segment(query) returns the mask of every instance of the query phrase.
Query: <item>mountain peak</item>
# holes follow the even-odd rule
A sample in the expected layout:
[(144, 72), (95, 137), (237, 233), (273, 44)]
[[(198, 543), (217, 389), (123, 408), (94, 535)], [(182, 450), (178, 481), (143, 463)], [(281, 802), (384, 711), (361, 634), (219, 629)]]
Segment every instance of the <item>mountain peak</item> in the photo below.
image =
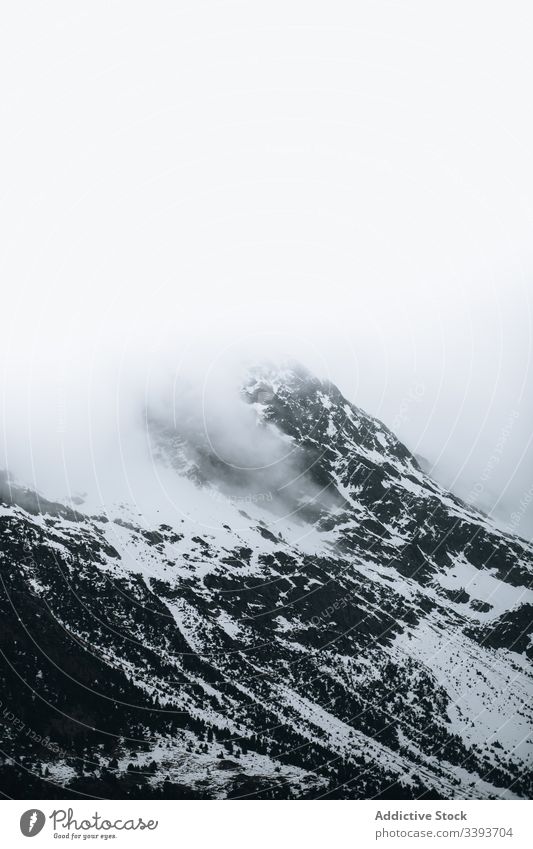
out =
[[(108, 792), (134, 796), (147, 791), (173, 798), (292, 797), (528, 797), (532, 749), (526, 739), (531, 715), (525, 654), (532, 651), (526, 634), (531, 620), (532, 547), (502, 532), (427, 477), (407, 450), (384, 425), (349, 402), (335, 386), (292, 364), (257, 366), (242, 385), (241, 403), (216, 407), (213, 422), (202, 418), (203, 408), (184, 404), (168, 422), (148, 417), (151, 460), (140, 476), (139, 495), (149, 502), (106, 504), (105, 515), (91, 515), (84, 504), (77, 513), (0, 480), (1, 649), (10, 664), (0, 671), (3, 698), (40, 737), (59, 740), (61, 754), (42, 751), (48, 775), (60, 782), (59, 792), (105, 797)], [(32, 741), (6, 728), (5, 757), (23, 768), (11, 781), (29, 785), (33, 799), (46, 792)], [(20, 687), (20, 678), (39, 684), (44, 707), (35, 713), (33, 694)]]
[(297, 392), (302, 393), (310, 390), (312, 386), (320, 385), (320, 381), (307, 369), (300, 363), (294, 360), (284, 360), (279, 362), (269, 361), (256, 364), (249, 368), (247, 376), (243, 383), (242, 390), (248, 400), (257, 401), (263, 396), (276, 394), (282, 390), (286, 392)]

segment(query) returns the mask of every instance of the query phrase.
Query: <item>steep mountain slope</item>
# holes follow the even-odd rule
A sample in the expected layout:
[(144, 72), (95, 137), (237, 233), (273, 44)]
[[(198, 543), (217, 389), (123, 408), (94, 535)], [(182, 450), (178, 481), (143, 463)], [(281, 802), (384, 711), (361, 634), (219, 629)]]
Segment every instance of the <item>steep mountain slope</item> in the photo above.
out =
[(0, 789), (9, 796), (124, 796), (294, 798), (516, 798), (531, 793), (531, 639), (533, 549), (528, 543), (498, 530), (489, 519), (441, 489), (386, 427), (348, 402), (334, 385), (319, 381), (298, 366), (255, 368), (242, 387), (234, 434), (212, 433), (193, 417), (147, 417), (150, 454), (146, 479), (135, 502), (107, 503), (96, 515), (88, 503), (75, 510), (4, 482), (0, 487), (0, 521), (2, 728)]

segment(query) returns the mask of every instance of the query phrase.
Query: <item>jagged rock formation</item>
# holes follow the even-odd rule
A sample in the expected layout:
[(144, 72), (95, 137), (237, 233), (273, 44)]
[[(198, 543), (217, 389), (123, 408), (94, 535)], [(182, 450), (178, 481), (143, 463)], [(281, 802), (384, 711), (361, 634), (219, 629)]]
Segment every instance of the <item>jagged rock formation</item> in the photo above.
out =
[(3, 481), (0, 485), (1, 745), (0, 791), (14, 797), (343, 798), (523, 798), (531, 793), (531, 638), (533, 550), (529, 543), (499, 530), (487, 517), (441, 489), (386, 427), (347, 401), (333, 384), (321, 382), (297, 366), (254, 369), (240, 393), (255, 427), (258, 464), (240, 463), (238, 439), (222, 452), (201, 428), (148, 416), (152, 469), (175, 490), (158, 504), (109, 504), (95, 516), (84, 503), (75, 510)]

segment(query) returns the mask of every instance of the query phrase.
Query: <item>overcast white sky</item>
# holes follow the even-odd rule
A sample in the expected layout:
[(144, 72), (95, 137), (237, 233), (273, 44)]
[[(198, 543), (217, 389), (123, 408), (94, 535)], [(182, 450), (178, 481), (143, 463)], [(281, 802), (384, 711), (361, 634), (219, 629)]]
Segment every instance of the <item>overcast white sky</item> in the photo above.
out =
[(175, 358), (192, 339), (205, 364), (260, 339), (265, 350), (288, 351), (340, 384), (346, 395), (394, 428), (412, 449), (435, 463), (437, 476), (526, 535), (533, 535), (532, 369), (533, 239), (532, 4), (477, 2), (268, 2), (53, 2), (8, 4), (0, 36), (1, 106), (4, 128), (0, 143), (2, 338), (4, 461), (25, 478), (89, 417), (104, 428), (121, 380), (144, 382), (159, 366), (172, 368)]

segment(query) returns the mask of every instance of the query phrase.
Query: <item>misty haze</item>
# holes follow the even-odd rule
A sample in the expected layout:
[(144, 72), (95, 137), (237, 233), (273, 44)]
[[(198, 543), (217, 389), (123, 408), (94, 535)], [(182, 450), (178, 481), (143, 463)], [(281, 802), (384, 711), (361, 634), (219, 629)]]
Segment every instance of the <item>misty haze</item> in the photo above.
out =
[(533, 185), (529, 12), (460, 7), (430, 16), (427, 4), (335, 3), (331, 11), (291, 1), (257, 10), (244, 3), (164, 6), (151, 16), (118, 2), (109, 8), (10, 9), (0, 51), (7, 130), (3, 135), (0, 505), (0, 792), (8, 799), (242, 799), (525, 800), (532, 792), (533, 441), (531, 204)]

